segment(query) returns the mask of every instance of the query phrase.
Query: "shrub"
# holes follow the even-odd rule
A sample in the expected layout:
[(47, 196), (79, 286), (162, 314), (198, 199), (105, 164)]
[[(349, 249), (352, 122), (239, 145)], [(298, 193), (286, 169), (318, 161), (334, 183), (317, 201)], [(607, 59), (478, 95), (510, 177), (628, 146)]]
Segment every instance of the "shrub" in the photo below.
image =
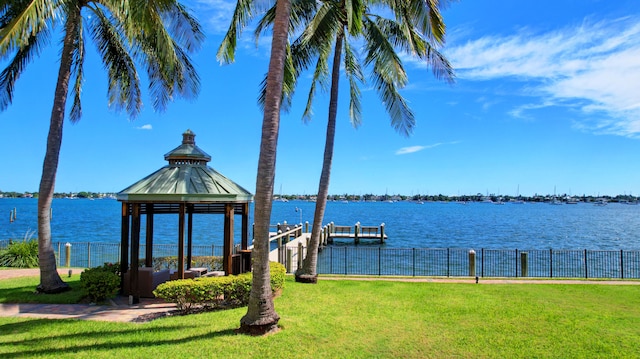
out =
[(39, 262), (38, 257), (38, 244), (37, 240), (24, 240), (22, 241), (10, 242), (10, 244), (4, 249), (0, 251), (0, 266), (5, 267), (30, 268), (38, 267)]
[[(155, 296), (169, 302), (176, 303), (177, 308), (184, 313), (188, 313), (198, 308), (209, 308), (214, 309), (226, 307), (233, 307), (244, 306), (248, 304), (252, 282), (252, 273), (245, 273), (237, 276), (213, 277), (207, 277), (170, 281), (159, 285), (153, 292)], [(274, 294), (283, 288), (285, 279), (286, 271), (285, 267), (278, 263), (270, 262), (271, 280), (271, 286)]]
[(87, 269), (82, 272), (80, 279), (81, 287), (86, 293), (86, 295), (90, 301), (95, 303), (104, 301), (106, 299), (115, 296), (120, 287), (120, 278), (113, 270), (113, 264), (107, 265), (106, 263), (104, 266)]
[(100, 267), (96, 267), (106, 272), (112, 273), (120, 277), (121, 274), (120, 269), (120, 264), (118, 263), (112, 263), (108, 262), (103, 264), (104, 265)]
[(274, 294), (283, 289), (285, 281), (286, 275), (286, 269), (284, 265), (280, 263), (276, 262), (270, 262), (271, 287)]

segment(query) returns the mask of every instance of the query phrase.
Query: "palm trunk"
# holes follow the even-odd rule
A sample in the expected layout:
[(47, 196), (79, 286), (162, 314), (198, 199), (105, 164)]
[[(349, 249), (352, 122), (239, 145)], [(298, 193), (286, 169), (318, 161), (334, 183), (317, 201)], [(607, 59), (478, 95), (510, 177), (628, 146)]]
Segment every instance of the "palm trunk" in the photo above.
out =
[(38, 243), (39, 253), (40, 283), (37, 288), (38, 292), (51, 293), (58, 293), (71, 288), (62, 280), (57, 271), (55, 255), (52, 245), (51, 230), (51, 205), (53, 197), (62, 139), (65, 109), (71, 71), (74, 36), (77, 32), (78, 22), (80, 18), (80, 8), (69, 11), (65, 29), (65, 35), (57, 83), (54, 98), (54, 102), (50, 120), (50, 124), (41, 180), (39, 189), (38, 208)]
[(338, 32), (336, 40), (332, 71), (332, 80), (330, 92), (330, 100), (323, 163), (319, 185), (313, 221), (311, 238), (307, 250), (302, 269), (297, 271), (295, 278), (297, 282), (312, 283), (317, 283), (317, 262), (319, 242), (322, 228), (322, 224), (327, 203), (334, 146), (338, 102), (339, 80), (341, 59), (342, 45), (344, 34), (343, 30)]
[(276, 163), (276, 154), (279, 129), (281, 96), (282, 92), (287, 41), (289, 17), (291, 9), (291, 0), (277, 0), (270, 61), (267, 81), (261, 142), (256, 185), (254, 221), (255, 219), (253, 259), (253, 277), (247, 313), (242, 317), (239, 332), (255, 335), (260, 335), (275, 331), (280, 317), (275, 311), (270, 281), (269, 256), (269, 228), (272, 205)]

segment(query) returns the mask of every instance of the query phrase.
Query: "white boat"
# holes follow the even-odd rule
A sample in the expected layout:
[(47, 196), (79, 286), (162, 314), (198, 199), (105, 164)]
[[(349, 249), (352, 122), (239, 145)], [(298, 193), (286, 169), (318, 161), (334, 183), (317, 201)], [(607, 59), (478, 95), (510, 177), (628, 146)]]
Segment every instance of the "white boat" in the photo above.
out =
[(556, 188), (554, 185), (554, 194), (552, 199), (549, 203), (552, 205), (562, 205), (563, 203), (563, 202), (557, 199), (556, 194)]
[(606, 206), (608, 204), (606, 200), (601, 198), (601, 199), (596, 200), (594, 203), (595, 206)]

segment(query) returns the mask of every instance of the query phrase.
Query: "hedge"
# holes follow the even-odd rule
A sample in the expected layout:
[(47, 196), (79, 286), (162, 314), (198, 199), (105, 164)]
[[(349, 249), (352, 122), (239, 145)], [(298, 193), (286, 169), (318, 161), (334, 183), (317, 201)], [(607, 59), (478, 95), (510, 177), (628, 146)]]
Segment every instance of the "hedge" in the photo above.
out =
[[(175, 303), (180, 311), (187, 313), (197, 309), (209, 309), (230, 308), (248, 305), (252, 281), (252, 273), (245, 273), (236, 276), (214, 277), (202, 277), (194, 279), (185, 279), (166, 282), (159, 285), (153, 292), (155, 296), (169, 302)], [(287, 269), (281, 264), (272, 261), (270, 265), (271, 277), (271, 287), (274, 294), (283, 288)]]

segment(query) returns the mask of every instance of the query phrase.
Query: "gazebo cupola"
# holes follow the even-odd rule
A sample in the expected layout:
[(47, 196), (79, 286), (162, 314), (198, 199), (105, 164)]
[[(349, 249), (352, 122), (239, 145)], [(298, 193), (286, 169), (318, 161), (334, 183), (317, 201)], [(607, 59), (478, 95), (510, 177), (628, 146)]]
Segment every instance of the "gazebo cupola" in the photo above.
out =
[[(121, 273), (131, 271), (130, 288), (123, 288), (123, 292), (132, 293), (135, 299), (137, 295), (141, 216), (146, 215), (145, 267), (152, 267), (153, 247), (154, 215), (163, 214), (178, 214), (178, 220), (176, 237), (178, 245), (178, 277), (183, 279), (190, 268), (192, 240), (192, 218), (194, 214), (224, 214), (223, 253), (223, 268), (226, 275), (250, 270), (250, 251), (248, 247), (249, 227), (248, 222), (249, 204), (253, 199), (253, 194), (207, 165), (212, 157), (195, 145), (195, 135), (190, 129), (183, 133), (182, 143), (164, 156), (168, 164), (118, 193), (117, 198), (122, 204), (121, 259)], [(233, 254), (234, 215), (242, 215), (242, 225), (241, 252)], [(185, 233), (187, 244), (186, 259), (184, 251)]]
[(210, 156), (195, 145), (195, 134), (189, 129), (183, 133), (183, 139), (181, 145), (165, 155), (164, 158), (168, 161), (170, 166), (178, 166), (182, 165), (197, 166), (206, 166), (211, 159), (211, 156)]

